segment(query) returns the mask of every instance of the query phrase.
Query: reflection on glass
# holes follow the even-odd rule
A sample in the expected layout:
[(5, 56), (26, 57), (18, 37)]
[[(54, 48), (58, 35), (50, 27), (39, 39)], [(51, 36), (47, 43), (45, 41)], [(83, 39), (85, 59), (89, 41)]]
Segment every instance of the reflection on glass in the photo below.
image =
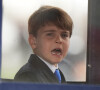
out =
[[(59, 66), (63, 72), (67, 81), (85, 81), (86, 79), (86, 51), (87, 33), (87, 10), (88, 0), (29, 0), (31, 1), (25, 0), (9, 0), (9, 3), (7, 0), (3, 0), (3, 12), (2, 37), (2, 67), (1, 78), (12, 79), (13, 79), (16, 73), (20, 68), (20, 67), (26, 63), (32, 51), (28, 43), (28, 35), (27, 22), (30, 15), (37, 9), (42, 5), (50, 5), (57, 6), (67, 11), (73, 20), (74, 25), (73, 30), (73, 34), (70, 41), (70, 46), (68, 54), (64, 60), (59, 64)], [(24, 5), (23, 3), (24, 1)]]

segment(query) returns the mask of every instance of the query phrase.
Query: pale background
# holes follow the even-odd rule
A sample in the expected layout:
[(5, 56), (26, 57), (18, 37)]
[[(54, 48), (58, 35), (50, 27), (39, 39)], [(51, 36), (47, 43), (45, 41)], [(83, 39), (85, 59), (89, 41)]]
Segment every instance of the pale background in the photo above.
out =
[(20, 68), (22, 66), (27, 62), (29, 57), (32, 52), (28, 42), (28, 33), (27, 22), (30, 15), (41, 6), (44, 5), (48, 5), (57, 6), (63, 9), (70, 15), (73, 20), (74, 24), (73, 30), (73, 34), (71, 38), (71, 41), (69, 50), (68, 54), (65, 58), (59, 65), (59, 66), (63, 72), (67, 81), (86, 81), (86, 60), (87, 34), (87, 25), (88, 7), (88, 0), (3, 0), (3, 9), (2, 28), (2, 61), (1, 74), (1, 78), (9, 79), (13, 79), (16, 73)]

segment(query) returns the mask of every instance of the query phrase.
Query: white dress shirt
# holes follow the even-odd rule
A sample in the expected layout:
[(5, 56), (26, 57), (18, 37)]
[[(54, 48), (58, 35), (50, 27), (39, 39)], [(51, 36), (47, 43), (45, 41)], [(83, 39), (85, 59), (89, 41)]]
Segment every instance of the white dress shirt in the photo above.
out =
[(51, 64), (45, 60), (41, 58), (41, 57), (37, 55), (44, 63), (48, 66), (53, 73), (54, 73), (57, 68), (58, 70), (58, 63), (57, 66)]

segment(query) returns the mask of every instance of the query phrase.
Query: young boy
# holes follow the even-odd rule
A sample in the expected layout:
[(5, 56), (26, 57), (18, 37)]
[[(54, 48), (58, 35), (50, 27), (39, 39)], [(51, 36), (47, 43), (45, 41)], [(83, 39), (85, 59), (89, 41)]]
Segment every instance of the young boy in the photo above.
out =
[[(57, 7), (49, 6), (42, 6), (30, 16), (28, 23), (28, 28), (29, 36), (28, 41), (29, 39), (29, 43), (34, 53), (34, 54), (31, 55), (27, 64), (24, 65), (18, 72), (15, 76), (14, 80), (17, 81), (27, 81), (37, 83), (64, 83), (66, 82), (64, 77), (61, 71), (58, 68), (58, 63), (62, 61), (62, 60), (66, 55), (68, 51), (70, 39), (72, 32), (72, 28), (73, 24), (72, 20), (68, 14), (64, 11), (61, 9)], [(57, 77), (55, 73), (56, 69), (59, 75)], [(58, 72), (60, 71), (60, 73)]]

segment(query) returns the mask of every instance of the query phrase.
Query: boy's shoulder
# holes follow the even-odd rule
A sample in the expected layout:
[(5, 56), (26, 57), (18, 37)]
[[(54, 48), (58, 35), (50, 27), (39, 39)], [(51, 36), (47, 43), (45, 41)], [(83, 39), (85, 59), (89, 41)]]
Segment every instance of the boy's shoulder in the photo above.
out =
[[(38, 68), (39, 66), (37, 67), (36, 63), (37, 63), (35, 59), (35, 57), (33, 57), (34, 55), (31, 55), (29, 59), (28, 62), (19, 69), (19, 71), (16, 73), (16, 75), (15, 75), (14, 79), (15, 81), (24, 81), (25, 80), (25, 81), (28, 81), (26, 80), (27, 78), (29, 81), (32, 79), (33, 75), (34, 77), (37, 76), (39, 74), (39, 70), (38, 70), (39, 68)], [(37, 72), (38, 71), (38, 72)], [(30, 79), (30, 80), (29, 80)]]
[(35, 71), (37, 70), (37, 61), (38, 63), (36, 55), (32, 54), (31, 55), (28, 61), (28, 62), (19, 69), (18, 73), (22, 73)]
[(27, 63), (21, 67), (19, 71), (16, 73), (15, 77), (19, 76), (23, 74), (32, 74), (36, 75), (40, 73), (42, 73), (40, 72), (45, 70), (48, 71), (47, 65), (41, 60), (40, 59), (37, 55), (33, 54), (31, 54), (29, 59)]

